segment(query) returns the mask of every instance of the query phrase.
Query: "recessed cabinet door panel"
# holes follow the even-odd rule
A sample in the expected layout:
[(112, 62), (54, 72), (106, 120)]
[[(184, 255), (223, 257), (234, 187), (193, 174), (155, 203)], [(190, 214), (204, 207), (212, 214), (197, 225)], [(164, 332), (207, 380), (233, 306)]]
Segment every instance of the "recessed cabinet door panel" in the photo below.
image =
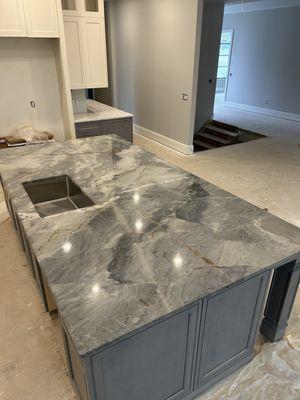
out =
[(106, 43), (105, 23), (103, 18), (83, 18), (84, 40), (84, 58), (86, 62), (87, 78), (87, 88), (108, 87), (107, 68)]
[(93, 381), (97, 400), (177, 400), (183, 398), (191, 389), (192, 364), (197, 308), (194, 307), (143, 331), (135, 336), (131, 337), (93, 357), (92, 361)]
[(25, 12), (27, 29), (29, 37), (59, 37), (57, 6), (56, 0), (24, 0), (24, 8)]
[(80, 17), (64, 17), (64, 25), (66, 45), (71, 87), (72, 89), (85, 88), (85, 74), (83, 60), (82, 47), (81, 43), (82, 37), (82, 23)]
[(15, 37), (27, 37), (27, 32), (23, 4), (22, 0), (0, 0), (0, 36)]
[(89, 137), (94, 136), (98, 136), (105, 135), (105, 122), (99, 122), (95, 121), (95, 122), (75, 124), (76, 133), (76, 137), (79, 138)]
[(202, 329), (198, 353), (198, 375), (197, 379), (199, 388), (217, 376), (225, 373), (229, 368), (250, 357), (252, 353), (255, 337), (258, 330), (258, 322), (263, 310), (262, 306), (265, 296), (269, 273), (267, 272), (232, 287), (217, 295), (210, 297), (204, 305), (203, 318), (201, 323)]

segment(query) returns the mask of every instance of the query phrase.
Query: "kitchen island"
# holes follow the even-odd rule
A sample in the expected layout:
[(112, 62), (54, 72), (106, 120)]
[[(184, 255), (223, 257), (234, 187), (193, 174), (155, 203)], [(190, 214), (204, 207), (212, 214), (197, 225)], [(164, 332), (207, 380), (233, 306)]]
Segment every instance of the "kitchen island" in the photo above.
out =
[[(33, 273), (38, 283), (47, 310), (57, 307), (62, 325), (70, 375), (81, 398), (85, 400), (163, 400), (192, 399), (212, 385), (252, 359), (255, 337), (259, 328), (269, 340), (276, 341), (283, 337), (299, 282), (300, 270), (300, 233), (299, 229), (189, 173), (177, 168), (116, 136), (109, 136), (2, 151), (0, 161), (1, 178), (10, 212), (21, 241), (33, 266)], [(25, 190), (24, 183), (67, 175), (95, 204), (80, 209), (41, 217)]]

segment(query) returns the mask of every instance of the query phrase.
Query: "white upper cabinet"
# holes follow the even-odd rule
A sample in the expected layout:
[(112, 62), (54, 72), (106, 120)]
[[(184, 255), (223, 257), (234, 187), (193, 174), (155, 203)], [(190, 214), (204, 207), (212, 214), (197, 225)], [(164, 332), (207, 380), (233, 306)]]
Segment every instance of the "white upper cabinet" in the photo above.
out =
[(59, 37), (57, 0), (0, 0), (0, 36), (6, 36), (11, 37), (15, 36), (22, 37), (49, 37)]
[(57, 5), (56, 0), (23, 0), (28, 37), (59, 37), (58, 19), (57, 10)]
[(23, 0), (0, 0), (0, 36), (15, 37), (15, 36), (22, 37), (27, 37), (27, 32), (23, 4)]
[(75, 16), (88, 17), (93, 18), (104, 17), (104, 5), (103, 0), (61, 0), (62, 9), (63, 11), (63, 15), (70, 16)]
[(61, 0), (63, 11), (63, 17), (69, 69), (71, 89), (100, 88), (108, 87), (106, 40), (104, 12), (104, 4), (103, 0)]

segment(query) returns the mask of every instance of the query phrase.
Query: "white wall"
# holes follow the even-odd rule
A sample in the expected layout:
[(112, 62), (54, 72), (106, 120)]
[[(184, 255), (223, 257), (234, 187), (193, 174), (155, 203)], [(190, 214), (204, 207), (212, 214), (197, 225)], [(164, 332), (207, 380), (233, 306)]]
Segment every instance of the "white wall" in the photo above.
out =
[(241, 107), (245, 106), (250, 110), (291, 118), (300, 118), (300, 53), (299, 49), (300, 29), (300, 7), (292, 7), (269, 9), (240, 13), (225, 14), (223, 29), (234, 29), (234, 36), (230, 71), (232, 75), (229, 79), (226, 101), (231, 105)]
[[(194, 95), (194, 73), (198, 62), (196, 58), (197, 50), (196, 44), (201, 26), (199, 15), (202, 10), (202, 0), (148, 0), (110, 0), (111, 36), (113, 67), (114, 99), (116, 106), (122, 109), (135, 114), (135, 123), (147, 130), (148, 134), (155, 132), (163, 137), (155, 135), (156, 139), (176, 147), (176, 143), (182, 144), (182, 150), (192, 144), (193, 131)], [(189, 94), (189, 101), (181, 100), (181, 93)]]
[[(5, 38), (0, 38), (0, 128), (1, 136), (12, 133), (18, 125), (27, 124), (32, 124), (35, 128), (52, 132), (57, 140), (64, 140), (64, 131), (55, 57), (55, 47), (58, 42), (54, 39)], [(31, 108), (30, 103), (31, 99), (36, 102), (36, 109)]]

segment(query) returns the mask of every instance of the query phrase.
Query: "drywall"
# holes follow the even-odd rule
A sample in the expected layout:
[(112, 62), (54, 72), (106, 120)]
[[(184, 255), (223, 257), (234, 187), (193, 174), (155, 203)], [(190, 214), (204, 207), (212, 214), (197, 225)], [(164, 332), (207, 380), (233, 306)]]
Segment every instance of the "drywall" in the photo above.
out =
[(197, 96), (195, 123), (194, 131), (197, 132), (203, 125), (207, 121), (212, 117), (213, 112), (217, 78), (217, 72), (218, 60), (223, 19), (224, 8), (224, 4), (205, 2), (203, 8), (203, 15), (200, 54)]
[[(196, 44), (201, 25), (200, 10), (202, 13), (202, 0), (109, 0), (110, 16), (112, 67), (114, 90), (114, 106), (135, 114), (135, 123), (147, 133), (152, 132), (157, 133), (156, 140), (160, 135), (170, 139), (170, 144), (176, 141), (187, 146), (192, 145), (193, 127), (191, 121), (194, 110), (194, 75), (195, 71), (197, 48)], [(181, 93), (185, 93), (190, 97), (188, 101), (181, 100)]]
[[(17, 126), (25, 124), (31, 124), (36, 128), (42, 130), (46, 130), (53, 133), (57, 140), (64, 140), (64, 130), (55, 57), (55, 46), (57, 46), (57, 40), (53, 39), (9, 38), (0, 38), (0, 136), (13, 133)], [(33, 100), (36, 104), (36, 108), (32, 108), (29, 103)]]
[(300, 54), (299, 49), (300, 27), (300, 7), (290, 7), (231, 14), (225, 14), (223, 29), (234, 29), (234, 35), (230, 71), (232, 75), (229, 79), (226, 100), (230, 105), (247, 108), (272, 115), (276, 115), (290, 117), (300, 114)]

